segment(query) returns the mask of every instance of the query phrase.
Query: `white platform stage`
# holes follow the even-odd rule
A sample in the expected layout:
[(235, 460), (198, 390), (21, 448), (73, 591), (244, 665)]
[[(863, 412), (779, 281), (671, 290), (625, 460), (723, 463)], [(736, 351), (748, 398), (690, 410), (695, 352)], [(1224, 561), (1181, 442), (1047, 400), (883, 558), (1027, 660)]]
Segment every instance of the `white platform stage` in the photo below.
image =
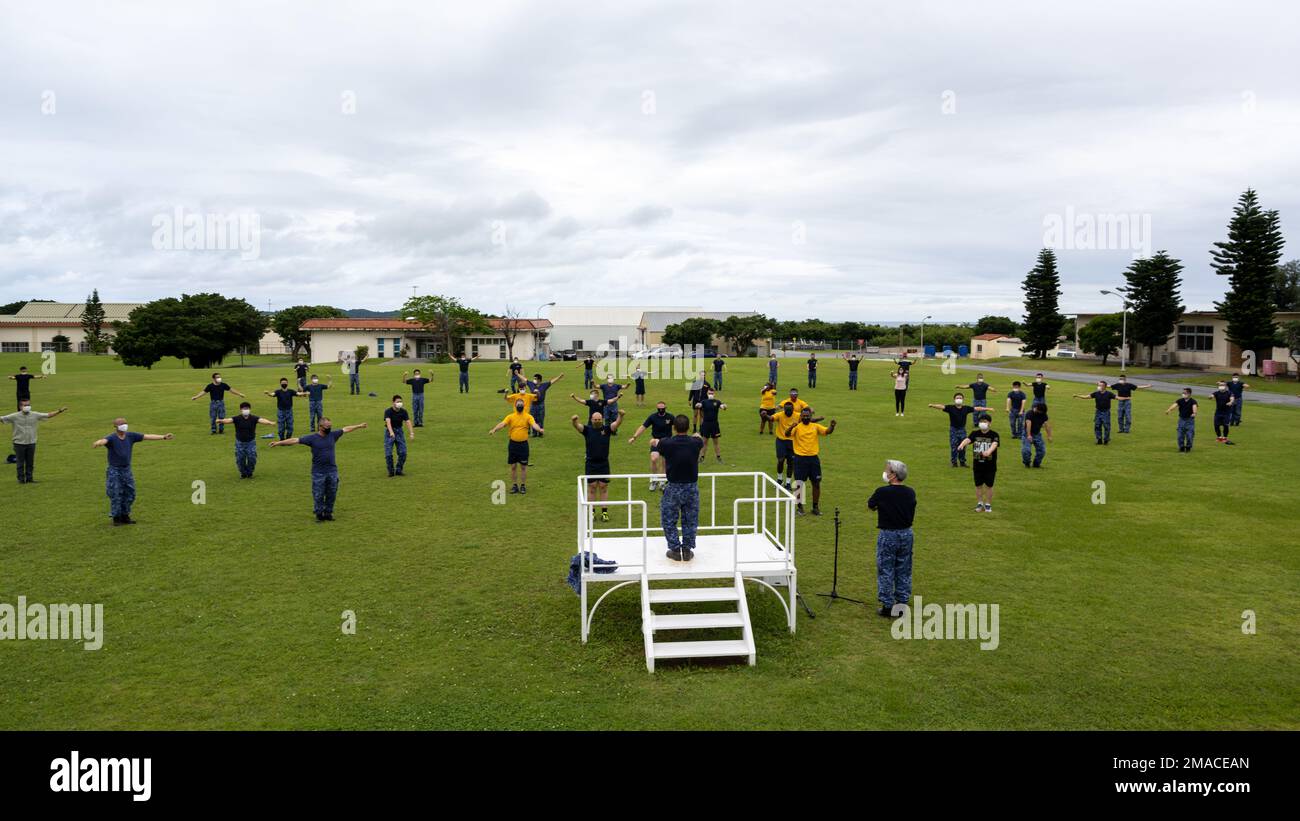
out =
[[(783, 608), (790, 631), (794, 633), (797, 581), (794, 559), (794, 496), (765, 473), (700, 474), (700, 515), (693, 560), (680, 562), (667, 558), (667, 542), (658, 520), (659, 494), (648, 489), (649, 474), (610, 476), (609, 499), (600, 501), (587, 497), (587, 476), (578, 477), (578, 552), (583, 555), (580, 592), (582, 642), (587, 642), (597, 608), (608, 595), (625, 586), (640, 585), (647, 669), (653, 671), (656, 658), (744, 656), (754, 665), (756, 656), (744, 582), (770, 589)], [(655, 635), (661, 631), (739, 628), (742, 637), (726, 641), (657, 641)], [(655, 605), (676, 605), (693, 602), (736, 602), (735, 612), (655, 614)], [(702, 579), (726, 580), (723, 587), (669, 586), (674, 583)], [(609, 507), (611, 522), (599, 521), (598, 508)], [(616, 562), (612, 565), (593, 564), (589, 558), (592, 553), (600, 560)], [(589, 608), (590, 593), (601, 593)]]

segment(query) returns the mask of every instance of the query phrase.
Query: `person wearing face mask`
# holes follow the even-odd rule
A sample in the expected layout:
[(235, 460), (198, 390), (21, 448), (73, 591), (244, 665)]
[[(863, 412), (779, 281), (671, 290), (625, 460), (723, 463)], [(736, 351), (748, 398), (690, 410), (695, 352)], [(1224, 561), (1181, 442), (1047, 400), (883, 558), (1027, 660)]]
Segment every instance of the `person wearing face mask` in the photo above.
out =
[[(656, 404), (656, 410), (648, 416), (629, 439), (629, 444), (634, 444), (639, 436), (648, 430), (651, 432), (651, 438), (649, 456), (651, 474), (663, 474), (664, 470), (661, 457), (655, 445), (656, 441), (668, 438), (672, 436), (674, 416), (666, 411), (666, 403), (661, 401)], [(664, 480), (653, 478), (649, 480), (649, 490), (662, 489)]]
[(1031, 404), (1045, 404), (1045, 398), (1046, 392), (1050, 389), (1050, 385), (1044, 381), (1044, 377), (1042, 373), (1036, 373), (1034, 382), (1030, 385), (1033, 397)]
[(1233, 408), (1235, 404), (1235, 398), (1224, 380), (1220, 380), (1215, 391), (1210, 394), (1215, 400), (1216, 404), (1213, 422), (1217, 441), (1226, 445), (1235, 445), (1228, 437), (1233, 417)]
[(1026, 468), (1041, 468), (1046, 452), (1044, 436), (1047, 442), (1052, 442), (1052, 429), (1046, 404), (1031, 405), (1022, 418), (1021, 459)]
[(893, 612), (896, 605), (905, 605), (910, 601), (912, 584), (912, 562), (914, 539), (912, 528), (917, 501), (915, 491), (903, 484), (909, 474), (906, 464), (897, 460), (887, 460), (882, 477), (885, 484), (874, 491), (867, 503), (869, 509), (877, 512), (877, 576), (878, 598), (881, 604), (878, 614), (883, 617), (892, 618), (902, 614)]
[[(813, 420), (811, 408), (805, 407), (801, 412), (799, 423), (786, 428), (786, 434), (790, 437), (794, 458), (794, 473), (795, 487), (791, 490), (797, 496), (796, 514), (802, 516), (804, 512), (805, 484), (811, 482), (813, 490), (811, 515), (821, 516), (819, 507), (820, 495), (821, 469), (819, 455), (820, 437), (832, 435), (837, 423), (833, 418), (828, 426), (823, 426)], [(783, 425), (782, 421), (778, 418), (778, 424)]]
[(858, 380), (858, 372), (861, 361), (856, 354), (846, 354), (842, 355), (847, 362), (849, 370), (848, 372), (849, 378), (848, 385), (848, 389), (856, 392)]
[(816, 387), (817, 373), (817, 361), (815, 352), (810, 352), (810, 356), (806, 362), (807, 368), (808, 388), (812, 389)]
[[(624, 412), (620, 411), (615, 421), (607, 425), (602, 414), (593, 414), (587, 425), (580, 424), (578, 415), (571, 416), (571, 423), (574, 428), (585, 440), (585, 457), (584, 474), (587, 478), (587, 491), (589, 500), (607, 502), (609, 478), (611, 473), (609, 457), (610, 442), (621, 426)], [(600, 517), (602, 522), (609, 522), (608, 506), (602, 506)]]
[(710, 389), (696, 407), (700, 415), (699, 435), (705, 440), (705, 448), (700, 451), (700, 459), (703, 460), (709, 440), (713, 442), (717, 461), (722, 463), (722, 457), (720, 451), (720, 432), (719, 412), (727, 407), (724, 403), (717, 399), (714, 390)]
[[(415, 437), (414, 428), (408, 411), (404, 409), (402, 397), (398, 395), (393, 395), (391, 407), (384, 412), (384, 452), (389, 477), (402, 476), (407, 457), (407, 446), (406, 435), (413, 442)], [(397, 460), (395, 465), (393, 456), (394, 448), (397, 452)]]
[(723, 374), (726, 362), (719, 354), (712, 362), (713, 368), (713, 385), (715, 390), (722, 390)]
[(227, 391), (241, 398), (247, 397), (224, 382), (220, 373), (213, 373), (211, 382), (204, 386), (202, 390), (191, 398), (193, 402), (205, 394), (209, 394), (209, 412), (212, 435), (224, 434), (224, 425), (218, 421), (226, 416), (224, 397)]
[(973, 453), (973, 475), (977, 497), (976, 512), (992, 512), (992, 504), (997, 467), (997, 452), (999, 445), (999, 434), (991, 428), (991, 416), (985, 412), (979, 416), (976, 430), (959, 444), (959, 450), (964, 451), (969, 445)]
[(967, 467), (965, 451), (958, 446), (966, 437), (966, 419), (977, 411), (989, 411), (988, 407), (972, 407), (965, 404), (965, 396), (959, 392), (954, 395), (952, 403), (945, 405), (930, 403), (928, 407), (944, 412), (948, 415), (950, 422), (949, 434), (950, 454), (951, 467)]
[(1078, 399), (1091, 399), (1095, 401), (1094, 430), (1097, 445), (1108, 445), (1111, 433), (1110, 407), (1112, 402), (1116, 399), (1116, 394), (1110, 391), (1105, 380), (1099, 380), (1095, 391), (1089, 394), (1073, 395)]
[(595, 362), (594, 358), (589, 354), (580, 362), (583, 369), (583, 388), (589, 390), (594, 387), (593, 371)]
[(246, 401), (240, 404), (240, 415), (220, 420), (222, 424), (232, 425), (235, 429), (235, 460), (241, 479), (253, 479), (258, 457), (256, 446), (256, 429), (258, 425), (275, 426), (275, 422), (252, 414), (250, 403)]
[(525, 384), (518, 391), (505, 395), (505, 399), (508, 404), (512, 406), (520, 402), (524, 405), (524, 412), (531, 415), (534, 403), (538, 401), (538, 396)]
[(134, 445), (141, 441), (173, 440), (174, 436), (170, 433), (162, 435), (146, 434), (130, 431), (126, 418), (114, 419), (114, 432), (92, 443), (92, 448), (104, 447), (107, 451), (106, 494), (110, 501), (110, 512), (114, 526), (136, 524), (130, 515), (136, 496), (136, 488), (132, 470), (132, 455)]
[(643, 407), (645, 402), (645, 380), (648, 374), (638, 362), (630, 377), (634, 380), (634, 394), (637, 407)]
[(310, 448), (312, 452), (311, 477), (315, 516), (318, 522), (332, 521), (340, 480), (336, 459), (336, 444), (343, 435), (369, 427), (367, 422), (335, 430), (329, 418), (324, 417), (319, 420), (318, 432), (301, 437), (272, 442), (271, 447), (302, 445)]
[(692, 433), (696, 432), (700, 419), (700, 414), (697, 406), (706, 393), (711, 387), (706, 378), (705, 371), (700, 369), (697, 376), (688, 386), (688, 405), (693, 410), (692, 421)]
[(20, 366), (19, 372), (8, 377), (11, 380), (16, 381), (16, 396), (17, 404), (20, 409), (24, 400), (31, 401), (30, 383), (34, 380), (46, 378), (43, 374), (35, 374), (29, 373), (26, 366)]
[(524, 384), (525, 380), (522, 375), (523, 366), (517, 357), (513, 357), (509, 367), (509, 388), (513, 391), (519, 386)]
[(607, 403), (606, 400), (602, 398), (599, 390), (592, 388), (589, 392), (586, 399), (582, 399), (571, 393), (569, 397), (580, 404), (584, 404), (587, 408), (587, 413), (588, 419), (595, 413), (599, 412), (606, 416)]
[(526, 383), (527, 390), (531, 391), (536, 398), (531, 409), (532, 414), (539, 427), (544, 428), (546, 407), (545, 400), (549, 389), (557, 382), (563, 378), (564, 374), (562, 373), (548, 380), (544, 379), (541, 373), (535, 373), (532, 379)]
[(1118, 432), (1122, 434), (1131, 433), (1132, 407), (1132, 394), (1139, 389), (1150, 389), (1151, 385), (1138, 385), (1129, 381), (1126, 374), (1121, 374), (1118, 381), (1112, 388), (1117, 398)]
[(1021, 439), (1024, 429), (1025, 402), (1027, 395), (1022, 391), (1021, 381), (1013, 381), (1011, 390), (1007, 394), (1005, 407), (1008, 417), (1012, 439)]
[(906, 372), (900, 369), (891, 373), (891, 377), (893, 381), (895, 402), (895, 415), (900, 418), (905, 416), (905, 408), (906, 396), (908, 388), (909, 378)]
[(349, 377), (349, 394), (358, 396), (362, 394), (359, 378), (359, 373), (360, 367), (366, 356), (354, 353), (346, 364)]
[(402, 382), (411, 388), (411, 413), (413, 417), (413, 427), (423, 427), (423, 418), (425, 403), (425, 387), (432, 381), (428, 377), (423, 377), (419, 369), (415, 369), (413, 377), (409, 377), (405, 371), (402, 375)]
[(308, 377), (309, 366), (300, 355), (294, 367), (297, 383), (300, 391), (305, 391)]
[(38, 424), (66, 412), (67, 408), (63, 407), (48, 413), (36, 412), (31, 409), (31, 399), (19, 400), (19, 411), (0, 417), (0, 422), (13, 426), (12, 442), (17, 466), (17, 477), (19, 484), (35, 483), (33, 476)]
[(458, 368), (458, 393), (469, 393), (469, 369), (472, 361), (478, 359), (479, 355), (476, 353), (471, 357), (466, 357), (463, 352), (456, 360)]
[(977, 373), (977, 377), (975, 381), (969, 384), (955, 386), (959, 389), (968, 389), (971, 393), (971, 401), (973, 406), (987, 406), (987, 396), (989, 392), (998, 393), (997, 389), (993, 388), (985, 381), (982, 373)]
[(612, 375), (607, 375), (605, 382), (599, 386), (603, 398), (606, 402), (605, 417), (609, 419), (617, 418), (618, 412), (618, 402), (627, 386), (615, 382)]
[[(277, 406), (277, 438), (281, 440), (291, 438), (294, 432), (294, 397), (308, 396), (306, 392), (290, 389), (288, 378), (280, 378), (279, 389), (272, 391), (266, 391), (265, 396), (276, 398)], [(305, 384), (305, 376), (298, 381)]]
[(309, 401), (309, 425), (313, 430), (318, 429), (321, 420), (324, 416), (323, 411), (323, 393), (332, 386), (332, 376), (328, 377), (326, 383), (322, 384), (318, 375), (312, 374), (305, 391)]
[(1182, 396), (1166, 409), (1165, 416), (1177, 409), (1179, 416), (1177, 424), (1177, 443), (1180, 452), (1191, 452), (1195, 433), (1195, 424), (1198, 402), (1192, 396), (1192, 388), (1183, 388)]
[(775, 353), (771, 351), (768, 362), (768, 377), (767, 382), (774, 387), (778, 384), (778, 373), (779, 361)]
[(512, 485), (511, 493), (526, 494), (526, 477), (529, 458), (529, 449), (528, 434), (530, 430), (540, 433), (544, 431), (527, 411), (525, 401), (521, 398), (515, 402), (514, 410), (488, 432), (491, 436), (503, 428), (509, 428), (507, 460), (510, 470)]
[(758, 432), (762, 436), (766, 428), (769, 434), (774, 433), (775, 427), (772, 419), (776, 411), (776, 387), (770, 383), (766, 383), (761, 390), (760, 395), (759, 417), (760, 425)]
[(1233, 396), (1234, 400), (1232, 405), (1231, 426), (1240, 426), (1242, 417), (1244, 390), (1251, 388), (1248, 383), (1243, 382), (1240, 374), (1234, 374), (1226, 384), (1229, 391)]
[(660, 503), (661, 524), (667, 544), (667, 557), (674, 561), (689, 561), (693, 559), (698, 525), (699, 503), (698, 474), (699, 455), (703, 452), (705, 443), (699, 436), (686, 434), (691, 420), (682, 413), (673, 418), (673, 436), (652, 441), (652, 446), (658, 449), (665, 463), (666, 481)]

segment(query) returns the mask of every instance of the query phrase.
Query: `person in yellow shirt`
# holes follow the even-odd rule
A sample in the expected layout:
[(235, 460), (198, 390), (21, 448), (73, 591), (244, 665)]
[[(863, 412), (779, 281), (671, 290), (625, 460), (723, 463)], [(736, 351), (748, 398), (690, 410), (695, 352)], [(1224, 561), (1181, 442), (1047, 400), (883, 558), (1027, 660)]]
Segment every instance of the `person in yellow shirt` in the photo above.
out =
[(533, 404), (538, 401), (538, 395), (533, 391), (527, 388), (525, 382), (525, 387), (516, 392), (505, 395), (505, 400), (510, 403), (516, 404), (521, 400), (524, 404), (523, 413), (531, 415)]
[(761, 436), (766, 428), (771, 435), (776, 430), (771, 418), (776, 410), (776, 387), (769, 382), (762, 387), (759, 411), (760, 427), (758, 432)]
[(820, 437), (832, 435), (836, 426), (836, 420), (832, 419), (829, 426), (822, 425), (813, 420), (811, 408), (804, 408), (800, 415), (799, 423), (787, 426), (778, 418), (778, 425), (786, 428), (786, 433), (792, 442), (793, 452), (795, 487), (793, 491), (798, 499), (796, 511), (800, 516), (804, 513), (805, 483), (810, 482), (813, 488), (812, 515), (819, 516), (821, 469), (819, 457)]
[[(799, 423), (803, 409), (812, 412), (812, 408), (798, 398), (798, 390), (790, 389), (791, 398), (784, 401), (780, 407), (769, 417), (773, 426), (777, 464), (776, 476), (778, 483), (789, 490), (794, 490), (794, 475), (795, 453), (791, 439), (786, 430)], [(812, 418), (813, 422), (820, 422), (822, 417)], [(785, 475), (784, 481), (782, 477), (783, 471)]]
[(508, 464), (510, 468), (512, 487), (511, 493), (526, 493), (526, 474), (529, 458), (529, 445), (528, 438), (530, 430), (542, 435), (543, 430), (526, 410), (526, 399), (518, 398), (515, 402), (515, 410), (487, 432), (492, 435), (503, 428), (509, 428), (508, 451)]

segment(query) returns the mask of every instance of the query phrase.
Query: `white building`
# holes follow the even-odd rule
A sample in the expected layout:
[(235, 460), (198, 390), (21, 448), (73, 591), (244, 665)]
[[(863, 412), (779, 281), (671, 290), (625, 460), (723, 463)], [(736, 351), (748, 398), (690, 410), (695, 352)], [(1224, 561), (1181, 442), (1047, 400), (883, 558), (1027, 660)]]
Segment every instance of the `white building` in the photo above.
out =
[[(55, 342), (55, 337), (67, 338), (67, 351), (89, 353), (81, 323), (85, 303), (28, 302), (14, 315), (0, 315), (0, 353), (35, 353), (58, 350), (61, 342)], [(109, 335), (113, 333), (112, 323), (126, 321), (129, 313), (142, 303), (102, 303), (105, 315), (103, 331)]]
[[(315, 318), (305, 322), (300, 329), (311, 334), (311, 363), (335, 363), (361, 346), (367, 346), (369, 359), (408, 357), (428, 360), (442, 353), (443, 341), (418, 323), (397, 319), (373, 318)], [(463, 352), (471, 356), (477, 355), (482, 359), (508, 359), (510, 355), (506, 335), (507, 329), (514, 329), (513, 355), (522, 360), (535, 359), (540, 351), (546, 348), (551, 322), (545, 319), (516, 319), (488, 318), (491, 332), (462, 340)]]
[(698, 314), (702, 309), (689, 307), (601, 306), (554, 306), (548, 312), (552, 328), (549, 338), (549, 347), (552, 352), (574, 350), (580, 353), (593, 353), (603, 345), (613, 349), (622, 349), (639, 344), (641, 337), (640, 326), (644, 315), (650, 311), (682, 312), (688, 315)]

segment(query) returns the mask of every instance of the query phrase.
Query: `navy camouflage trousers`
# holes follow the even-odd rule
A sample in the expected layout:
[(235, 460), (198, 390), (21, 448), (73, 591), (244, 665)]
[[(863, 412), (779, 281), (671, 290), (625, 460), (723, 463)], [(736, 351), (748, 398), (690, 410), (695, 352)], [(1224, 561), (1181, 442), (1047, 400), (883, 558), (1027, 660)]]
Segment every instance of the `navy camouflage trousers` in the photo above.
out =
[[(662, 525), (669, 549), (674, 550), (687, 549), (694, 550), (695, 546), (699, 511), (699, 489), (696, 483), (681, 483), (667, 482), (664, 486), (660, 507)], [(681, 530), (679, 538), (678, 529), (679, 518)]]
[(339, 473), (335, 470), (327, 472), (312, 471), (312, 489), (315, 513), (322, 515), (329, 515), (333, 512), (339, 484)]
[(878, 598), (884, 607), (889, 608), (896, 604), (906, 604), (911, 597), (912, 581), (912, 567), (914, 535), (911, 528), (898, 530), (879, 530), (877, 544), (877, 568)]
[(129, 516), (136, 496), (136, 488), (131, 468), (108, 466), (106, 474), (106, 494), (110, 501), (110, 515), (114, 517)]

